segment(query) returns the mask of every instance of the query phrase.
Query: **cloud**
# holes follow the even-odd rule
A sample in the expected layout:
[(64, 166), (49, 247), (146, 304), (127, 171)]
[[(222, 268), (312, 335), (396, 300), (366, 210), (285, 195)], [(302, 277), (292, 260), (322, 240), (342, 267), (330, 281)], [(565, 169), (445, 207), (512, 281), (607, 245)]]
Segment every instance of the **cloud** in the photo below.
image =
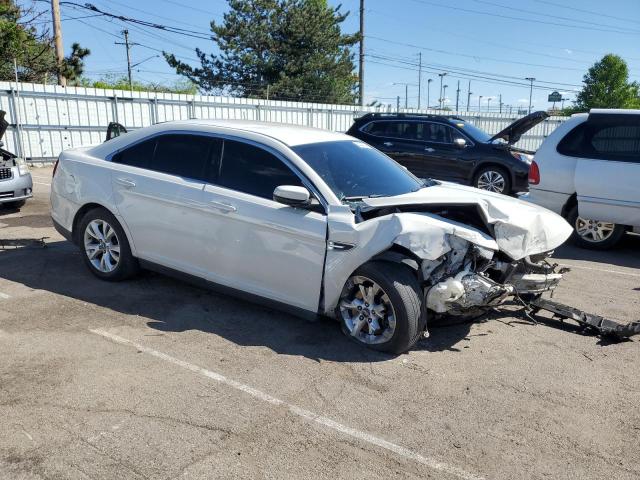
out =
[(564, 52), (568, 54), (569, 55), (570, 55), (574, 52), (572, 50), (568, 49), (564, 49)]

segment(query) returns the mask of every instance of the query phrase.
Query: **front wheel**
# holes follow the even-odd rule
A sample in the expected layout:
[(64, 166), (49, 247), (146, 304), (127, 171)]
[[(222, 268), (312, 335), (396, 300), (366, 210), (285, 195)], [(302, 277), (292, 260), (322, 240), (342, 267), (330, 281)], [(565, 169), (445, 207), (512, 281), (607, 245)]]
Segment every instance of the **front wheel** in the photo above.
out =
[(482, 167), (476, 174), (474, 178), (473, 186), (480, 189), (502, 194), (509, 195), (511, 192), (511, 182), (510, 177), (507, 171), (499, 167), (488, 166), (486, 167)]
[(586, 219), (579, 216), (578, 211), (578, 207), (574, 206), (570, 211), (568, 217), (568, 221), (574, 230), (570, 240), (576, 245), (583, 248), (597, 250), (605, 250), (611, 248), (619, 242), (625, 233), (625, 228), (623, 225), (597, 220)]
[(422, 306), (422, 297), (417, 279), (406, 266), (387, 262), (370, 262), (357, 269), (344, 286), (336, 313), (342, 325), (343, 332), (351, 339), (360, 344), (376, 350), (398, 354), (406, 351), (415, 344), (424, 329)]

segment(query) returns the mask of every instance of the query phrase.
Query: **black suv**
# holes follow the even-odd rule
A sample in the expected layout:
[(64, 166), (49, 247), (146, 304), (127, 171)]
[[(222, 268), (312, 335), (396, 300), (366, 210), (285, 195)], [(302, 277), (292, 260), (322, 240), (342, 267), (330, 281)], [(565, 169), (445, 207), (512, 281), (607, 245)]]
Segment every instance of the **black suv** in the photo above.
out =
[(528, 190), (528, 173), (533, 153), (512, 147), (524, 133), (548, 117), (547, 112), (539, 111), (519, 119), (497, 134), (492, 136), (459, 117), (437, 115), (369, 113), (357, 119), (347, 133), (378, 149), (397, 161), (417, 176), (452, 181), (499, 193), (512, 194)]

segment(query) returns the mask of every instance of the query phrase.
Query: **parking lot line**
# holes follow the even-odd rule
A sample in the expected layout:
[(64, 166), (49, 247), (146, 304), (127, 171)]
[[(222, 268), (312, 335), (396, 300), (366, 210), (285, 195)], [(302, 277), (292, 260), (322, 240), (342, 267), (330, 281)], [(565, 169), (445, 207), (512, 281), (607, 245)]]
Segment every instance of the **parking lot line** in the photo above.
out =
[(624, 275), (636, 277), (640, 277), (640, 273), (625, 272), (617, 270), (608, 269), (604, 269), (584, 266), (572, 264), (568, 264), (564, 263), (566, 264), (561, 264), (561, 266), (568, 266), (566, 267), (581, 269), (600, 272)]
[(34, 181), (33, 182), (34, 184), (43, 185), (49, 186), (52, 184), (48, 183), (45, 183)]
[(329, 418), (296, 406), (274, 397), (253, 387), (249, 386), (228, 378), (221, 374), (214, 372), (147, 347), (101, 329), (90, 329), (89, 331), (123, 345), (131, 346), (142, 352), (233, 388), (269, 404), (284, 407), (290, 412), (308, 421), (313, 422), (345, 435), (390, 451), (400, 456), (426, 466), (431, 469), (457, 477), (463, 480), (483, 480), (483, 477), (465, 471), (459, 468), (419, 454), (409, 449), (385, 440), (368, 433), (341, 424)]

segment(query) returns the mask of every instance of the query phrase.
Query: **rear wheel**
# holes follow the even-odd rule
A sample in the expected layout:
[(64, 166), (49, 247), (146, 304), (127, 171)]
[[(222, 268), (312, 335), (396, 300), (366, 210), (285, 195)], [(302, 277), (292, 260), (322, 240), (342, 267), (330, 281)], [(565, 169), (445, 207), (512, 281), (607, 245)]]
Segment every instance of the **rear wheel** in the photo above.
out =
[(568, 217), (568, 221), (574, 229), (571, 240), (575, 245), (588, 249), (603, 250), (611, 248), (620, 241), (626, 231), (623, 225), (597, 220), (586, 219), (579, 216), (578, 211), (578, 207), (574, 206), (570, 211)]
[(370, 262), (359, 268), (348, 280), (343, 289), (337, 310), (337, 316), (341, 322), (343, 331), (349, 338), (372, 349), (399, 354), (407, 350), (416, 343), (424, 329), (422, 310), (422, 298), (418, 281), (406, 266), (387, 262)]
[(101, 208), (97, 208), (87, 212), (80, 222), (78, 234), (79, 244), (83, 252), (84, 261), (92, 273), (103, 280), (112, 281), (123, 280), (132, 276), (138, 271), (138, 262), (133, 256), (125, 233), (116, 218), (108, 210)]
[(492, 166), (482, 167), (476, 174), (473, 185), (477, 188), (484, 190), (507, 195), (511, 193), (511, 181), (508, 172), (503, 168)]

